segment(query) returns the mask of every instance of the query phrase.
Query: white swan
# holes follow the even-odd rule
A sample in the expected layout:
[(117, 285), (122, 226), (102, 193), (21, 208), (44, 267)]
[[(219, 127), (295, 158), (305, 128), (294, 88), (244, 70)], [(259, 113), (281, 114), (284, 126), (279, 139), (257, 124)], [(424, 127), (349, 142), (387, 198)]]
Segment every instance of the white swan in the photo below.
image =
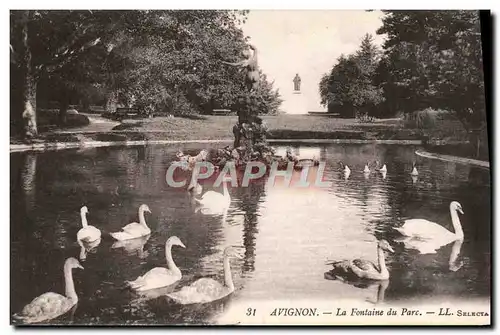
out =
[(406, 220), (402, 227), (393, 228), (404, 236), (413, 239), (405, 240), (405, 244), (424, 253), (435, 253), (437, 249), (456, 240), (464, 240), (464, 235), (460, 221), (457, 212), (463, 213), (462, 206), (457, 201), (451, 202), (449, 207), (453, 225), (455, 232), (453, 233), (436, 223), (423, 219), (414, 219)]
[(138, 292), (150, 290), (171, 285), (180, 280), (182, 276), (180, 269), (175, 264), (172, 257), (172, 246), (176, 245), (185, 248), (185, 246), (177, 236), (171, 236), (166, 242), (165, 247), (167, 268), (157, 267), (152, 269), (142, 276), (139, 276), (136, 280), (127, 282), (130, 288)]
[(410, 176), (418, 176), (419, 174), (415, 164), (414, 163), (413, 168), (410, 174), (412, 175)]
[(368, 174), (370, 173), (370, 168), (369, 170), (368, 164), (365, 164), (365, 166), (363, 172), (363, 173)]
[(22, 312), (13, 316), (13, 317), (26, 323), (34, 323), (43, 321), (53, 319), (70, 311), (73, 306), (77, 304), (78, 300), (74, 285), (72, 274), (72, 269), (77, 268), (83, 269), (79, 262), (74, 258), (71, 257), (66, 260), (64, 264), (65, 290), (65, 296), (52, 292), (45, 293), (36, 298), (23, 308)]
[(231, 200), (227, 187), (226, 182), (232, 180), (229, 178), (224, 178), (222, 183), (223, 185), (223, 194), (213, 191), (209, 191), (204, 194), (201, 199), (194, 199), (200, 206), (200, 208), (205, 208), (211, 212), (215, 212), (217, 213), (222, 212), (225, 208), (229, 207)]
[(351, 173), (351, 171), (349, 167), (345, 164), (341, 162), (340, 161), (341, 168), (343, 165), (343, 172), (345, 180), (347, 180), (349, 177)]
[(194, 304), (211, 302), (225, 297), (232, 293), (235, 289), (230, 268), (230, 257), (235, 257), (239, 259), (243, 259), (236, 249), (240, 249), (241, 247), (230, 246), (225, 249), (223, 254), (224, 258), (223, 262), (224, 266), (224, 285), (215, 280), (210, 278), (202, 278), (176, 292), (165, 294), (177, 303), (185, 305), (186, 304)]
[(147, 225), (145, 219), (144, 212), (152, 213), (147, 205), (144, 204), (139, 207), (139, 223), (134, 222), (129, 224), (122, 228), (121, 232), (110, 233), (111, 236), (117, 240), (127, 240), (137, 238), (148, 235), (152, 232)]
[(101, 237), (101, 231), (95, 227), (88, 224), (86, 216), (87, 213), (89, 213), (87, 206), (83, 206), (80, 211), (81, 221), (83, 227), (78, 231), (77, 236), (77, 240), (82, 242), (89, 243), (99, 240)]
[(379, 172), (384, 173), (385, 172), (386, 174), (387, 170), (386, 164), (385, 163), (382, 167), (382, 168), (379, 169)]
[(344, 173), (346, 174), (350, 174), (351, 172), (350, 168), (346, 165), (344, 167)]

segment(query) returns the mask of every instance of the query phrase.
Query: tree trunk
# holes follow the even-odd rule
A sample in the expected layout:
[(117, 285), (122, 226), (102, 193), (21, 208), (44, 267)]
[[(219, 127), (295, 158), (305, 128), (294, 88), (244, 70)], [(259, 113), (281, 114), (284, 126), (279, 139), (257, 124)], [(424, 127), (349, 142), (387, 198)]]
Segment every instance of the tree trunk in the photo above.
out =
[(117, 108), (117, 92), (115, 91), (109, 91), (106, 98), (106, 112), (111, 113), (115, 113)]
[(90, 112), (90, 100), (86, 97), (81, 100), (82, 111), (86, 113)]
[(63, 89), (61, 93), (61, 95), (59, 103), (59, 111), (58, 120), (59, 126), (64, 126), (66, 123), (67, 116), (67, 112), (69, 105), (69, 101), (67, 92)]
[(23, 54), (21, 67), (22, 71), (22, 87), (23, 109), (22, 114), (24, 129), (24, 138), (32, 138), (37, 136), (36, 103), (36, 80), (33, 71), (31, 61), (32, 63), (32, 56), (28, 41), (28, 33), (29, 11), (24, 11), (22, 18), (22, 36)]

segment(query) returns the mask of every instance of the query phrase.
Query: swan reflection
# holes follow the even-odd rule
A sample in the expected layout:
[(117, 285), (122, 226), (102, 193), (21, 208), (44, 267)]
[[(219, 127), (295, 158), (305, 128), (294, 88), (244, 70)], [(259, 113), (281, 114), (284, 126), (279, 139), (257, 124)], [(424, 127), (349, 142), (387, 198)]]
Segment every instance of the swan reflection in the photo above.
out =
[[(360, 279), (356, 280), (350, 280), (342, 279), (341, 281), (346, 284), (359, 288), (368, 290), (377, 289), (376, 300), (371, 300), (367, 299), (367, 303), (368, 302), (375, 304), (380, 304), (384, 302), (385, 296), (385, 292), (389, 284), (389, 280), (376, 281), (372, 280), (364, 280)], [(331, 270), (324, 273), (324, 278), (328, 280), (339, 280), (339, 277)]]
[(449, 270), (455, 272), (459, 270), (464, 265), (463, 261), (458, 259), (461, 249), (463, 242), (463, 240), (456, 240), (452, 247), (452, 248), (449, 259)]
[(101, 242), (101, 238), (98, 239), (90, 242), (86, 242), (82, 240), (77, 240), (78, 244), (79, 244), (81, 249), (79, 257), (81, 261), (86, 260), (87, 254), (90, 252), (95, 253), (96, 251), (97, 245), (98, 247)]
[(117, 249), (122, 248), (127, 255), (136, 255), (140, 258), (143, 259), (148, 256), (148, 252), (144, 250), (144, 246), (149, 239), (151, 235), (147, 235), (142, 237), (134, 239), (127, 240), (117, 241), (110, 247), (113, 249)]

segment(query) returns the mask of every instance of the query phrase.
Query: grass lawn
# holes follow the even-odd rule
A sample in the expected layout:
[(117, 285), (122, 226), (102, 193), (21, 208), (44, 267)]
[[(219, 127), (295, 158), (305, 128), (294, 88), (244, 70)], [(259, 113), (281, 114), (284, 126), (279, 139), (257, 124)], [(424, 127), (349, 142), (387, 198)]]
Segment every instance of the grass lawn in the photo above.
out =
[[(112, 141), (137, 140), (233, 140), (232, 127), (237, 121), (237, 116), (200, 116), (198, 117), (176, 117), (172, 118), (162, 117), (138, 120), (125, 120), (117, 125), (109, 122), (105, 123), (92, 123), (88, 126), (66, 129), (66, 134), (61, 134), (56, 131), (49, 131), (41, 134), (40, 141), (55, 142), (67, 142), (91, 140)], [(301, 115), (285, 115), (263, 116), (264, 121), (268, 128), (268, 139), (323, 139), (386, 140), (417, 140), (422, 139), (422, 133), (414, 128), (407, 128), (404, 121), (400, 119), (382, 119), (369, 123), (362, 123), (355, 119), (344, 119), (321, 116)], [(438, 118), (434, 127), (423, 131), (423, 135), (431, 139), (458, 141), (467, 141), (467, 135), (460, 122), (449, 116)], [(11, 138), (11, 143), (17, 143)]]
[[(370, 123), (362, 123), (354, 119), (343, 119), (320, 116), (300, 115), (279, 115), (275, 116), (262, 116), (268, 128), (268, 138), (273, 139), (390, 139), (412, 140), (421, 138), (417, 130), (405, 128), (403, 120), (397, 119), (385, 119)], [(136, 120), (126, 120), (112, 129), (117, 132), (142, 133), (148, 138), (157, 138), (177, 140), (186, 140), (205, 139), (210, 140), (233, 139), (232, 128), (237, 121), (237, 116), (205, 116), (198, 118), (184, 118), (180, 117), (172, 118), (157, 117), (152, 119)], [(435, 128), (424, 132), (432, 138), (460, 140), (466, 139), (466, 134), (459, 121), (446, 119), (438, 121)]]

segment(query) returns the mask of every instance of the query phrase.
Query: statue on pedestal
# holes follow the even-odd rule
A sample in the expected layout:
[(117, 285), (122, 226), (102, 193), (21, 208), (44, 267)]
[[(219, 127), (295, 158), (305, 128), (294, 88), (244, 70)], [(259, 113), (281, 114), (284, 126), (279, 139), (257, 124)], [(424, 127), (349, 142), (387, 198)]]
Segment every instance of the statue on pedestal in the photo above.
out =
[(293, 80), (294, 86), (294, 91), (298, 92), (299, 90), (300, 92), (301, 79), (299, 75), (297, 74), (299, 73), (297, 73)]

